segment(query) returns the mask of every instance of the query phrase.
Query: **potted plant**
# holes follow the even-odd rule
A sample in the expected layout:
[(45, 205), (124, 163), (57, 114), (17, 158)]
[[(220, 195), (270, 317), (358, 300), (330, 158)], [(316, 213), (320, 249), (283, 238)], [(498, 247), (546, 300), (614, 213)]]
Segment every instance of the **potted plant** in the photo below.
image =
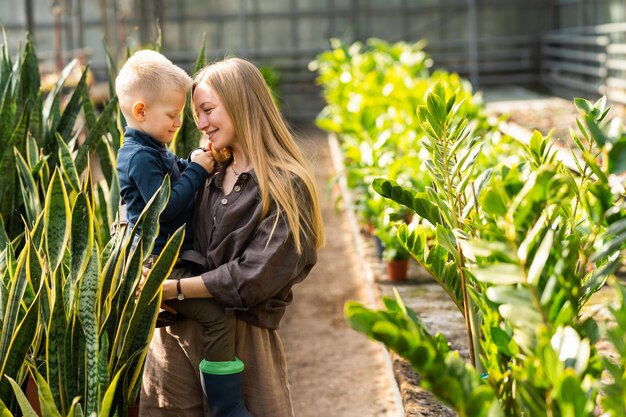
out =
[(382, 259), (385, 263), (389, 280), (396, 281), (406, 280), (407, 276), (409, 253), (397, 236), (397, 223), (404, 223), (403, 219), (405, 214), (403, 210), (398, 211), (390, 208), (386, 210), (378, 220), (374, 233), (375, 237), (378, 238), (382, 246)]

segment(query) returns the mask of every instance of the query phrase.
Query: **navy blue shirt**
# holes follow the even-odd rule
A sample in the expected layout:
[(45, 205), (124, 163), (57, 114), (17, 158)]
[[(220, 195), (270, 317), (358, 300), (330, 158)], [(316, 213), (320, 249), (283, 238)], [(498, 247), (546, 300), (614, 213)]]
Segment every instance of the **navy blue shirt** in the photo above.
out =
[(124, 136), (124, 143), (118, 152), (117, 161), (117, 170), (119, 179), (121, 196), (126, 203), (128, 220), (131, 225), (135, 224), (146, 205), (161, 185), (165, 175), (169, 174), (171, 187), (169, 202), (160, 216), (160, 230), (153, 249), (153, 254), (159, 254), (172, 234), (182, 225), (186, 224), (185, 238), (181, 248), (181, 253), (193, 247), (192, 229), (191, 225), (194, 197), (197, 189), (203, 185), (208, 176), (208, 172), (199, 164), (178, 158), (162, 144), (153, 139), (150, 135), (127, 126)]

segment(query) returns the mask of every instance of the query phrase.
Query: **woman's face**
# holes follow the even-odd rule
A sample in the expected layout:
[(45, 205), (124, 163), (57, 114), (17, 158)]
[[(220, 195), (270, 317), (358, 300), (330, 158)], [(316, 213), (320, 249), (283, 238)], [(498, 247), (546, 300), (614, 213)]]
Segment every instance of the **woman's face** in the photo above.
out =
[(199, 82), (194, 91), (193, 98), (194, 107), (198, 118), (197, 128), (208, 136), (209, 140), (212, 144), (213, 149), (220, 150), (228, 146), (232, 146), (236, 144), (236, 138), (234, 126), (230, 115), (227, 113), (218, 96), (208, 84), (204, 82)]

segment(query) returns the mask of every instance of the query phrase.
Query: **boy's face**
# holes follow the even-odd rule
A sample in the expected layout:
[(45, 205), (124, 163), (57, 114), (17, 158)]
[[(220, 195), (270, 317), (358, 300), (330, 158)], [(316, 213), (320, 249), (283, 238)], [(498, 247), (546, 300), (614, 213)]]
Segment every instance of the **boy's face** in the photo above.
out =
[(181, 125), (181, 115), (186, 99), (186, 95), (184, 91), (174, 90), (165, 90), (161, 97), (148, 103), (144, 103), (141, 107), (132, 109), (140, 130), (148, 134), (157, 141), (164, 144), (168, 144), (172, 140), (174, 135)]

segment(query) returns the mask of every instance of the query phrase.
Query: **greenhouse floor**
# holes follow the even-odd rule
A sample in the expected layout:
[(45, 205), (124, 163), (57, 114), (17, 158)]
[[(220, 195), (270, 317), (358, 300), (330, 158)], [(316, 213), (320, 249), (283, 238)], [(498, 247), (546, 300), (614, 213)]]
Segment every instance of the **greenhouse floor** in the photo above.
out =
[(393, 378), (388, 354), (382, 345), (375, 343), (349, 327), (343, 315), (344, 303), (349, 300), (356, 300), (368, 304), (374, 299), (372, 288), (363, 281), (363, 264), (356, 249), (348, 212), (336, 209), (336, 190), (328, 191), (328, 183), (334, 172), (326, 134), (315, 128), (301, 128), (298, 136), (315, 170), (327, 238), (327, 245), (319, 251), (317, 264), (304, 282), (294, 287), (294, 302), (288, 307), (279, 332), (283, 340), (289, 368), (289, 377), (295, 413), (297, 417), (396, 417), (404, 415), (397, 387)]

